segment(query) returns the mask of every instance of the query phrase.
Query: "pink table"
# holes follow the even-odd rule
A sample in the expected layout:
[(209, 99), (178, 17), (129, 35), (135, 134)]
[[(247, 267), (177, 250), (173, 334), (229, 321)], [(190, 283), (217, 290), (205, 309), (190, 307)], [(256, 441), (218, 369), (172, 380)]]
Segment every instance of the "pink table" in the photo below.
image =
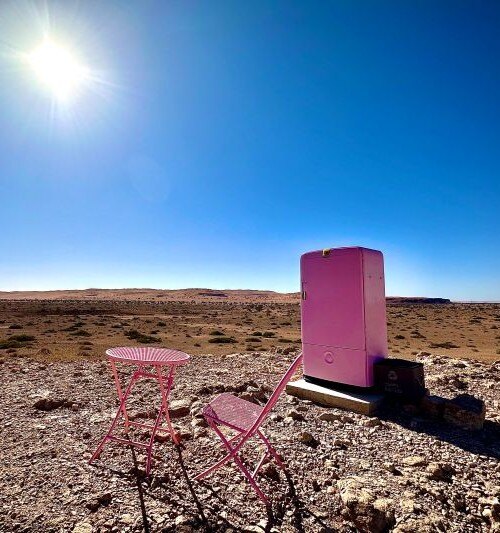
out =
[[(175, 445), (180, 443), (180, 437), (174, 430), (171, 424), (168, 409), (168, 398), (172, 387), (175, 369), (179, 366), (189, 362), (190, 356), (183, 352), (165, 348), (143, 347), (118, 347), (106, 350), (114, 377), (118, 396), (120, 404), (115, 417), (106, 435), (100, 443), (89, 462), (90, 464), (99, 457), (105, 444), (109, 441), (144, 448), (147, 452), (146, 475), (150, 474), (152, 452), (155, 436), (159, 430), (169, 433)], [(126, 408), (126, 402), (136, 381), (141, 378), (150, 378), (158, 380), (161, 398), (161, 404), (154, 425), (130, 420)], [(131, 427), (142, 428), (152, 430), (148, 442), (133, 441), (127, 438), (116, 436), (113, 431), (122, 415), (126, 433), (128, 433)], [(133, 373), (124, 394), (116, 368), (116, 362), (133, 365), (137, 367)], [(165, 417), (166, 426), (160, 425)], [(168, 373), (164, 375), (165, 366), (168, 368)]]

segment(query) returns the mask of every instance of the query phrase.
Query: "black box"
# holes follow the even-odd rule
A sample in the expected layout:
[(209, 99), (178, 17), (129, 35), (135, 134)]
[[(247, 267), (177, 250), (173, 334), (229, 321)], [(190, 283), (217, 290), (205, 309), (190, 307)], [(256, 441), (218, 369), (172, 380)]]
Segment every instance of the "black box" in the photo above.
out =
[(405, 400), (418, 400), (426, 394), (424, 375), (424, 368), (422, 363), (400, 359), (392, 359), (389, 358), (378, 361), (374, 366), (374, 373), (375, 387), (379, 390), (391, 396)]

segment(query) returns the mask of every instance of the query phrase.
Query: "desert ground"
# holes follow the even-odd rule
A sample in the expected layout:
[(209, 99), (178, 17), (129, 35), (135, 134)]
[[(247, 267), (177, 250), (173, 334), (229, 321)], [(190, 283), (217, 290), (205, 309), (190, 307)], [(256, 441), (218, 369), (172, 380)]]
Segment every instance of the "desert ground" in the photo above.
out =
[[(447, 303), (421, 299), (388, 299), (389, 354), (424, 362), (427, 387), (436, 398), (449, 399), (465, 393), (485, 401), (486, 417), (482, 431), (469, 431), (432, 417), (418, 405), (387, 405), (373, 417), (321, 406), (283, 394), (263, 429), (286, 461), (285, 473), (267, 463), (258, 481), (273, 503), (267, 510), (235, 468), (228, 465), (200, 484), (190, 478), (222, 455), (214, 435), (201, 418), (201, 408), (218, 393), (230, 392), (261, 405), (300, 348), (299, 295), (252, 291), (211, 291), (203, 288), (180, 291), (127, 290), (108, 291), (96, 290), (41, 293), (0, 293), (0, 531), (39, 532), (215, 531), (324, 532), (465, 532), (500, 531), (500, 334), (500, 304)], [(108, 427), (117, 408), (116, 394), (104, 350), (117, 345), (161, 345), (183, 350), (192, 355), (190, 363), (178, 370), (172, 395), (172, 417), (183, 439), (180, 448), (164, 438), (155, 444), (152, 476), (145, 477), (144, 453), (109, 443), (95, 465), (88, 465), (89, 458)], [(128, 407), (134, 419), (147, 421), (154, 417), (159, 395), (151, 382), (142, 382)], [(245, 459), (252, 462), (256, 454), (251, 447), (245, 450)], [(130, 368), (120, 370), (123, 381), (129, 376)]]
[[(90, 290), (83, 291), (58, 291), (34, 293), (0, 293), (0, 354), (28, 356), (47, 361), (63, 361), (102, 358), (107, 347), (135, 344), (164, 345), (194, 354), (227, 354), (235, 352), (274, 351), (294, 351), (300, 344), (300, 313), (298, 293), (284, 294), (262, 291), (217, 291), (206, 289), (190, 289), (175, 291), (159, 291), (145, 289), (125, 290)], [(391, 298), (387, 307), (389, 351), (392, 356), (412, 359), (420, 350), (460, 358), (471, 358), (492, 362), (500, 358), (500, 304), (444, 303), (426, 303), (426, 299), (403, 299)]]

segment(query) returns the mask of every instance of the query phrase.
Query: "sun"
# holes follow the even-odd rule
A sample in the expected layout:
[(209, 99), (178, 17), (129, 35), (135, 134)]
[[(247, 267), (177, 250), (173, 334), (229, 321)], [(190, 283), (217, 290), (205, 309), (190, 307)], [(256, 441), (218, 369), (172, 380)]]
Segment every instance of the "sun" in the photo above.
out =
[(28, 55), (28, 60), (36, 75), (41, 84), (59, 101), (66, 102), (75, 97), (82, 88), (88, 78), (88, 71), (69, 50), (47, 39), (38, 47)]

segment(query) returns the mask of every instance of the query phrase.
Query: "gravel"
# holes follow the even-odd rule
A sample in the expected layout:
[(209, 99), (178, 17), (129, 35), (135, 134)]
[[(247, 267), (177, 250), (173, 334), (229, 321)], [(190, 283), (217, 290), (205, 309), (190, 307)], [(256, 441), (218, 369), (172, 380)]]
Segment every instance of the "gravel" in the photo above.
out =
[[(179, 412), (173, 423), (183, 437), (182, 448), (176, 448), (169, 440), (155, 444), (152, 476), (144, 477), (144, 453), (111, 443), (105, 447), (100, 460), (90, 467), (87, 463), (118, 407), (112, 377), (106, 362), (41, 363), (23, 358), (0, 360), (1, 401), (0, 406), (0, 531), (65, 531), (82, 533), (144, 531), (369, 531), (426, 532), (500, 531), (500, 362), (488, 364), (468, 360), (460, 361), (437, 355), (423, 355), (419, 358), (425, 363), (426, 383), (434, 396), (450, 399), (462, 394), (465, 382), (468, 395), (485, 400), (486, 420), (482, 431), (469, 431), (426, 415), (417, 408), (388, 405), (376, 418), (319, 406), (283, 395), (263, 429), (288, 464), (286, 474), (270, 464), (265, 466), (257, 481), (272, 500), (272, 508), (267, 510), (234, 466), (226, 466), (201, 483), (188, 480), (222, 455), (214, 434), (199, 417), (201, 407), (219, 392), (229, 391), (261, 404), (294, 356), (287, 354), (257, 353), (220, 356), (196, 356), (177, 372), (171, 398)], [(158, 397), (154, 383), (146, 380), (136, 388), (128, 409), (135, 419), (151, 420)], [(255, 462), (256, 454), (250, 446), (244, 458)]]

